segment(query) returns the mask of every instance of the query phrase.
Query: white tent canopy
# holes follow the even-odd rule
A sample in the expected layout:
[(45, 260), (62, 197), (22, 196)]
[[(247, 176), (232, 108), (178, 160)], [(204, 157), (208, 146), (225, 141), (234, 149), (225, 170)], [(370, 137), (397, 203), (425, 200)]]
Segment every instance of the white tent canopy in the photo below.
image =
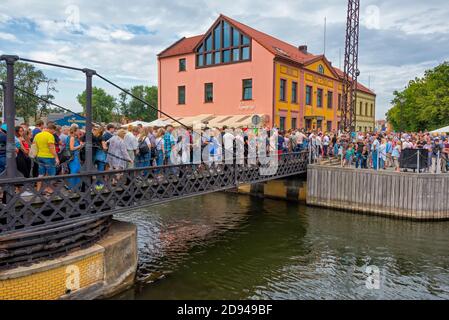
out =
[(449, 126), (447, 126), (446, 127), (430, 132), (432, 133), (449, 133)]
[(144, 126), (142, 127), (146, 127), (153, 126), (150, 123), (141, 121), (134, 121), (136, 122), (132, 122), (125, 125), (122, 125), (121, 128), (128, 128), (128, 126), (131, 126), (136, 127), (140, 125)]
[(149, 126), (156, 127), (164, 127), (170, 123), (161, 119), (156, 119), (158, 120), (155, 120), (149, 123)]

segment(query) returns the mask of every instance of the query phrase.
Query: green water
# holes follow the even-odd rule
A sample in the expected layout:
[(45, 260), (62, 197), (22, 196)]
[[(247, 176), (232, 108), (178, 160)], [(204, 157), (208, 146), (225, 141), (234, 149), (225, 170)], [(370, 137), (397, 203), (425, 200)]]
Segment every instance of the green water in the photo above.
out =
[[(216, 193), (210, 195), (188, 199), (146, 209), (121, 213), (116, 218), (137, 224), (139, 253), (138, 283), (133, 289), (118, 295), (117, 299), (449, 299), (449, 222), (431, 223), (421, 223), (366, 216), (308, 207), (298, 204), (225, 193)], [(378, 282), (373, 286), (367, 286), (367, 266), (376, 266), (379, 270)]]

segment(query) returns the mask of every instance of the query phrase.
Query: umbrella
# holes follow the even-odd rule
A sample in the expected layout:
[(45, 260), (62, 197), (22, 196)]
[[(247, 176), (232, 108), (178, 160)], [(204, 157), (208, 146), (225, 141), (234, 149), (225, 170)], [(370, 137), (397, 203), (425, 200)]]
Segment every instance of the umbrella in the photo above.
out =
[(449, 133), (449, 126), (447, 126), (446, 127), (430, 132), (432, 133)]

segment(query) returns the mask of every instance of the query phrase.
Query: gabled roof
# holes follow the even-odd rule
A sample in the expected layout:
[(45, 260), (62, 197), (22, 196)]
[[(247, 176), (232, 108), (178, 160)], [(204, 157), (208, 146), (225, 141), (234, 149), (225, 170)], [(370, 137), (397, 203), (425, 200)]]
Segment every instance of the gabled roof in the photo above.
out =
[[(371, 90), (363, 85), (359, 82), (357, 82), (357, 90), (358, 90), (365, 93), (376, 96), (376, 93)], [(334, 67), (334, 69), (337, 73), (340, 78), (340, 79), (344, 79), (344, 72), (338, 68)]]
[[(275, 56), (301, 64), (303, 64), (312, 59), (318, 57), (309, 53), (305, 53), (301, 51), (295, 46), (252, 28), (246, 25), (224, 15), (220, 15), (213, 25), (218, 21), (222, 19), (225, 20), (253, 39)], [(208, 33), (205, 34), (188, 38), (183, 38), (165, 50), (157, 55), (162, 58), (179, 55), (193, 53), (195, 48), (204, 38)]]
[(321, 60), (325, 62), (324, 63), (336, 78), (340, 78), (340, 76), (332, 65), (330, 61), (323, 55), (318, 55), (313, 58), (310, 59), (304, 63), (305, 66), (309, 65)]

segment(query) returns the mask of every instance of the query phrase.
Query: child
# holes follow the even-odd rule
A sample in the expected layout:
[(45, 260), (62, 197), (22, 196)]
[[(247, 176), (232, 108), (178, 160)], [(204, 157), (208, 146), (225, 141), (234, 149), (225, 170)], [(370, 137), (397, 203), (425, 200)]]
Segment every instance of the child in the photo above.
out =
[(368, 146), (365, 145), (363, 148), (363, 150), (361, 156), (362, 161), (361, 166), (362, 169), (366, 169), (368, 168), (368, 164), (369, 152)]
[(349, 144), (348, 149), (346, 150), (344, 163), (344, 167), (347, 166), (349, 166), (350, 167), (353, 161), (353, 159), (355, 152), (353, 146), (353, 144)]

